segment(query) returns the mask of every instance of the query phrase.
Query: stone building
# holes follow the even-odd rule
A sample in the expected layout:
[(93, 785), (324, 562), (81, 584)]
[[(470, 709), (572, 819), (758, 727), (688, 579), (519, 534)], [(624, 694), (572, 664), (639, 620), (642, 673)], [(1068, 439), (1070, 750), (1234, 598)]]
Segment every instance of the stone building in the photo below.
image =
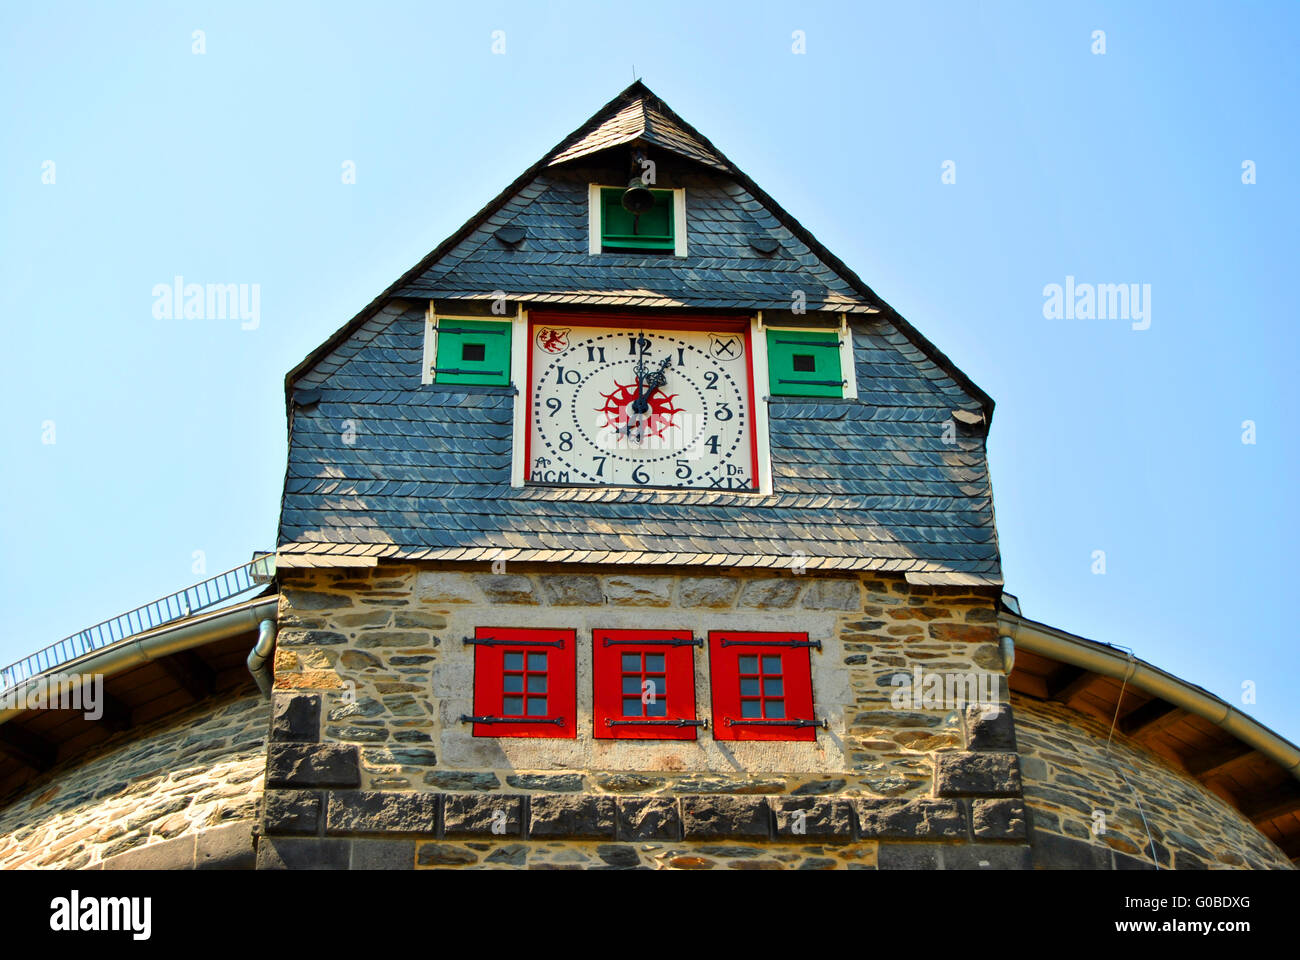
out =
[(96, 867), (878, 869), (1289, 867), (1300, 852), (1300, 750), (1224, 702), (1125, 653), (1024, 618), (1002, 581), (985, 445), (994, 401), (693, 128), (638, 82), (599, 111), (290, 372), (286, 382), (290, 448), (276, 553), (251, 565), (254, 578), (199, 614), (196, 605), (104, 636), (80, 635), (26, 662), (3, 683), (12, 694), (53, 675), (104, 677), (99, 717), (16, 702), (0, 710), (0, 866)]

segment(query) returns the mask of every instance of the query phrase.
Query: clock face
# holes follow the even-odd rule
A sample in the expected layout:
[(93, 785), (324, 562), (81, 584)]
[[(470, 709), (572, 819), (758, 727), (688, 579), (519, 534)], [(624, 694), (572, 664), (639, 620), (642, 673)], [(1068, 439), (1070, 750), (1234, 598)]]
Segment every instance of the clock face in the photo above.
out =
[(756, 489), (750, 343), (745, 330), (662, 329), (536, 322), (530, 328), (530, 368), (529, 483), (750, 490)]

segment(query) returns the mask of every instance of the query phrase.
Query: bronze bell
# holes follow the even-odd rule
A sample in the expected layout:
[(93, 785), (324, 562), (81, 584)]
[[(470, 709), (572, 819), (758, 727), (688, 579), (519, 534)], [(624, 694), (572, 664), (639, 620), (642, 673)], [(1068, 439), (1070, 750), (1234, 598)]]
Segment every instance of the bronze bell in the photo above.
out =
[(640, 177), (633, 177), (629, 182), (628, 186), (621, 198), (622, 205), (626, 210), (634, 215), (644, 214), (654, 207), (654, 199), (650, 190), (642, 181)]

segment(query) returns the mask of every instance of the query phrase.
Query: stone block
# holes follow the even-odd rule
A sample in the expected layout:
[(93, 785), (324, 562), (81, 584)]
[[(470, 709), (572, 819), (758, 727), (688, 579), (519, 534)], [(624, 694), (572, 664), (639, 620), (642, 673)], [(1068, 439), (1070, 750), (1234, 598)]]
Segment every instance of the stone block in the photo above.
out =
[(861, 603), (861, 592), (859, 582), (855, 580), (826, 580), (816, 579), (811, 582), (802, 600), (802, 606), (809, 609), (818, 609), (852, 611), (860, 609)]
[(972, 833), (976, 839), (998, 840), (1027, 839), (1027, 827), (1024, 803), (1019, 799), (976, 799), (971, 802)]
[(664, 607), (670, 606), (673, 581), (671, 577), (655, 576), (608, 576), (604, 582), (604, 599), (610, 605)]
[(942, 797), (985, 795), (990, 796), (1014, 796), (1023, 793), (1018, 754), (994, 752), (990, 753), (941, 753), (937, 755), (936, 793)]
[(920, 798), (907, 800), (864, 798), (853, 801), (857, 815), (861, 838), (891, 838), (895, 839), (951, 837), (962, 838), (967, 836), (965, 812), (957, 801)]
[(740, 598), (740, 606), (762, 609), (782, 609), (791, 607), (803, 586), (802, 582), (793, 577), (752, 580), (746, 584)]
[(489, 838), (496, 836), (508, 836), (517, 837), (521, 835), (523, 822), (523, 797), (504, 795), (483, 796), (473, 795), (447, 795), (444, 800), (443, 824), (445, 837), (466, 837)]
[(813, 839), (827, 841), (848, 841), (854, 838), (854, 816), (850, 801), (811, 796), (776, 798), (770, 800), (775, 820), (775, 835), (777, 839), (790, 840)]
[(413, 870), (415, 861), (415, 840), (408, 840), (359, 838), (352, 841), (350, 870)]
[(351, 840), (334, 838), (309, 838), (261, 837), (258, 842), (256, 866), (257, 870), (346, 870), (350, 867)]
[(321, 700), (319, 694), (294, 694), (278, 693), (273, 696), (271, 724), (271, 739), (280, 742), (317, 742), (320, 738)]
[(618, 798), (617, 805), (618, 839), (626, 841), (675, 841), (681, 838), (681, 823), (676, 801), (668, 798)]
[(252, 831), (253, 821), (242, 821), (200, 831), (194, 838), (195, 843), (194, 866), (200, 870), (250, 870), (255, 868), (256, 862)]
[(548, 602), (555, 606), (598, 606), (605, 602), (599, 579), (591, 575), (557, 575), (541, 577), (541, 581)]
[(318, 833), (322, 806), (321, 792), (308, 790), (267, 790), (264, 796), (264, 831), (269, 834), (307, 834), (314, 835)]
[(767, 799), (758, 797), (717, 795), (719, 796), (692, 796), (681, 798), (681, 809), (684, 840), (697, 840), (739, 837), (768, 839), (771, 834), (771, 812)]
[(614, 801), (609, 797), (562, 795), (541, 795), (530, 798), (529, 836), (580, 839), (614, 839), (616, 823)]
[(480, 589), (489, 602), (503, 604), (535, 604), (539, 603), (532, 581), (526, 576), (501, 574), (503, 575), (479, 575), (474, 578), (475, 585)]
[(1010, 706), (1001, 704), (970, 704), (966, 706), (965, 715), (967, 731), (967, 748), (972, 751), (1017, 751), (1013, 714)]
[(732, 607), (740, 588), (740, 581), (730, 577), (682, 578), (679, 588), (679, 605), (684, 608), (701, 607), (718, 609)]
[(1110, 869), (1112, 864), (1110, 847), (1084, 840), (1079, 840), (1035, 830), (1031, 838), (1032, 864), (1035, 869), (1100, 870)]
[(269, 787), (356, 787), (360, 785), (360, 772), (358, 752), (355, 746), (332, 744), (271, 743), (268, 747), (268, 756), (266, 782)]
[(326, 830), (327, 834), (366, 833), (398, 833), (431, 834), (436, 831), (439, 795), (427, 793), (367, 791), (334, 791), (329, 794), (326, 817)]

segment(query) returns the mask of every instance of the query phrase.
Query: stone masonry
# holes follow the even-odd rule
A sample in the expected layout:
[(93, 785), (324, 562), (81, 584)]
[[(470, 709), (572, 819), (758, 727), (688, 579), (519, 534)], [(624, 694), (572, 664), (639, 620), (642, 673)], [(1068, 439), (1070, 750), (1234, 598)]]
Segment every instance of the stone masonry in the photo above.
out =
[[(568, 571), (520, 566), (509, 573), (385, 565), (372, 570), (291, 573), (284, 576), (264, 819), (258, 854), (259, 867), (622, 867), (775, 869), (948, 868), (1028, 867), (1027, 824), (991, 594), (960, 588), (912, 587), (900, 578), (752, 572), (691, 576), (661, 569)], [(824, 644), (812, 657), (816, 713), (828, 723), (813, 742), (718, 742), (705, 730), (696, 741), (596, 741), (591, 734), (591, 636), (593, 628), (690, 628), (700, 637), (712, 629), (797, 630)], [(472, 712), (473, 649), (461, 640), (482, 626), (564, 627), (578, 631), (578, 735), (575, 740), (474, 738), (458, 718)], [(992, 674), (992, 704), (891, 703), (918, 667), (931, 673)], [(695, 654), (697, 713), (711, 713), (707, 652)]]
[(206, 700), (184, 713), (117, 735), (93, 754), (46, 772), (25, 795), (0, 810), (0, 869), (27, 867), (74, 869), (155, 868), (250, 868), (253, 864), (252, 834), (260, 801), (265, 764), (268, 705), (251, 683), (237, 693)]

